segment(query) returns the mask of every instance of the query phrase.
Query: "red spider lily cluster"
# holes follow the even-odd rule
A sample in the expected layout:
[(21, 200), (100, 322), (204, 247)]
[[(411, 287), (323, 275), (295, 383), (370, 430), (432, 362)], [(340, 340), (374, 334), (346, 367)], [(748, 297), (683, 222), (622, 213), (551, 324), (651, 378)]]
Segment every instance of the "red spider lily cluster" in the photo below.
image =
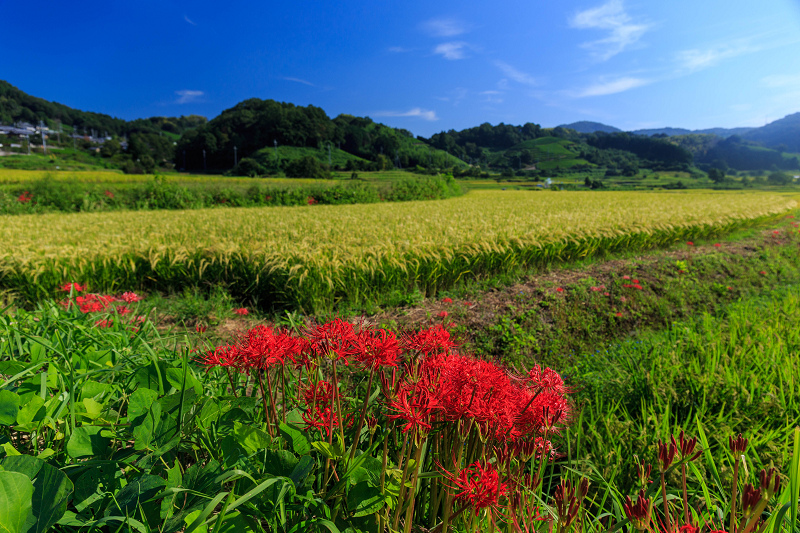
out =
[[(119, 316), (123, 316), (132, 313), (132, 309), (128, 306), (143, 299), (143, 297), (133, 292), (125, 292), (119, 296), (90, 293), (83, 295), (75, 295), (75, 293), (84, 291), (87, 286), (74, 282), (61, 285), (60, 290), (70, 293), (70, 297), (59, 303), (66, 309), (77, 309), (83, 314), (106, 313), (113, 313)], [(98, 319), (94, 325), (99, 328), (107, 328), (113, 325), (113, 319)], [(144, 321), (144, 317), (138, 316), (130, 321), (140, 323)]]
[(21, 203), (27, 203), (31, 202), (33, 198), (32, 194), (28, 191), (24, 191), (23, 193), (19, 195), (17, 199)]
[(313, 197), (309, 196), (308, 198), (307, 196), (307, 204), (310, 205), (314, 205), (318, 203), (318, 201)]
[(109, 190), (105, 190), (104, 193), (104, 194), (107, 198), (112, 199), (115, 197), (114, 193)]
[[(353, 458), (362, 440), (384, 439), (384, 461), (397, 457), (392, 471), (400, 473), (398, 503), (392, 516), (386, 516), (398, 530), (402, 513), (406, 524), (412, 521), (421, 459), (444, 474), (434, 485), (449, 495), (440, 500), (441, 507), (429, 512), (447, 521), (461, 513), (487, 513), (494, 519), (513, 521), (516, 511), (530, 501), (519, 494), (539, 483), (538, 468), (555, 456), (552, 440), (570, 420), (572, 412), (563, 378), (554, 370), (537, 366), (527, 372), (512, 372), (497, 364), (460, 353), (447, 328), (441, 324), (397, 336), (386, 329), (336, 319), (326, 323), (307, 326), (299, 332), (261, 325), (240, 334), (232, 343), (216, 347), (199, 356), (198, 361), (209, 371), (220, 368), (233, 395), (252, 394), (261, 397), (265, 425), (270, 435), (276, 436), (292, 405), (300, 412), (301, 427), (324, 442), (333, 443), (335, 438)], [(322, 479), (335, 479), (336, 464), (329, 459)], [(423, 460), (422, 449), (429, 449)], [(393, 441), (399, 450), (388, 445)]]
[(234, 314), (241, 315), (239, 316), (244, 316), (249, 314), (249, 312), (247, 308), (238, 308), (233, 310)]

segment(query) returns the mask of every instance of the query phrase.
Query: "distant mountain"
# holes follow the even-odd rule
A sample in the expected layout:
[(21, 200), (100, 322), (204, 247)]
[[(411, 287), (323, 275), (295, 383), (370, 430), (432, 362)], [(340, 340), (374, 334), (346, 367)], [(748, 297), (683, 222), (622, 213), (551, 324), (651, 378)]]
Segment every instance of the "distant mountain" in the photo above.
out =
[(559, 126), (564, 128), (571, 129), (579, 133), (591, 133), (598, 132), (612, 133), (621, 132), (622, 130), (612, 126), (596, 122), (588, 121), (580, 121), (569, 124), (566, 124)]
[(752, 129), (742, 135), (743, 139), (758, 142), (768, 147), (781, 149), (790, 152), (800, 152), (800, 111), (770, 123), (762, 127)]
[(631, 133), (650, 136), (659, 134), (663, 134), (668, 136), (672, 136), (692, 134), (707, 134), (716, 135), (723, 138), (727, 138), (736, 135), (742, 135), (753, 129), (745, 127), (741, 128), (712, 128), (696, 130), (692, 130), (681, 128), (666, 127), (655, 129), (641, 129), (632, 131)]

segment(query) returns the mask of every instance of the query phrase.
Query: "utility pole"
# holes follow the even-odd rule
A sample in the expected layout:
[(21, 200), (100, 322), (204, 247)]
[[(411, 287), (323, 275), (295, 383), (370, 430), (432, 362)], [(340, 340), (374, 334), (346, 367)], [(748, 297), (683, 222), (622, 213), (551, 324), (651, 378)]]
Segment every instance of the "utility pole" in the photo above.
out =
[(235, 145), (234, 148), (234, 167), (238, 166), (238, 157), (237, 153), (238, 149)]
[(206, 151), (207, 150), (203, 149), (203, 169), (205, 173), (207, 171), (206, 158)]

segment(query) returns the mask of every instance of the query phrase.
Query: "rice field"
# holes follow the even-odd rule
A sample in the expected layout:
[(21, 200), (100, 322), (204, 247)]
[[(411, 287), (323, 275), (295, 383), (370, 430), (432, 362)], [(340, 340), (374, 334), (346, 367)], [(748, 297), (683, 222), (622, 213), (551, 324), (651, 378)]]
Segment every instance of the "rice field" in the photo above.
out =
[(627, 249), (648, 249), (721, 234), (783, 212), (798, 205), (792, 198), (756, 193), (685, 193), (473, 191), (465, 196), (443, 201), (327, 206), (212, 209), (176, 211), (51, 214), (0, 217), (0, 289), (26, 302), (53, 295), (64, 281), (88, 282), (92, 290), (142, 289), (177, 290), (193, 285), (226, 284), (233, 294), (263, 308), (293, 308), (320, 313), (342, 303), (360, 305), (390, 291), (419, 289), (429, 295), (467, 278)]

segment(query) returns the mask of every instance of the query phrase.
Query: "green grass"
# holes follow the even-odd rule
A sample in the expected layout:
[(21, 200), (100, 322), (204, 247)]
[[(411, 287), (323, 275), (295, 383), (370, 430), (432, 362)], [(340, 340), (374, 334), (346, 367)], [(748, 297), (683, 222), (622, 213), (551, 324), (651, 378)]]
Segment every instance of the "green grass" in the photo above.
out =
[[(328, 148), (295, 147), (293, 146), (280, 146), (277, 148), (278, 160), (281, 164), (289, 160), (293, 160), (300, 159), (307, 156), (313, 156), (321, 162), (327, 164), (328, 160)], [(330, 150), (331, 157), (330, 162), (335, 167), (342, 167), (349, 161), (353, 161), (366, 162), (366, 160), (354, 155), (339, 149), (334, 146)], [(276, 159), (276, 151), (274, 147), (266, 147), (254, 153), (251, 157), (255, 159), (266, 168), (274, 168)]]

